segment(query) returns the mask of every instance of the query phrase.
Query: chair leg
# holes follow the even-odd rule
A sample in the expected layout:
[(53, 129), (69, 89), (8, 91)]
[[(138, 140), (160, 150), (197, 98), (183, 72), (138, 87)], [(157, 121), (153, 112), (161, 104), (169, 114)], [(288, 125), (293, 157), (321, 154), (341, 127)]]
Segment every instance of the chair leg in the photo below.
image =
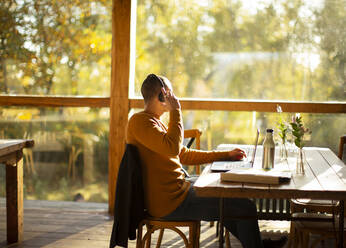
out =
[(229, 231), (227, 230), (225, 230), (225, 234), (226, 248), (231, 248), (230, 235)]
[(291, 248), (292, 246), (292, 244), (296, 238), (295, 235), (295, 231), (294, 222), (291, 222), (290, 225), (290, 230), (289, 237), (288, 241), (287, 248)]
[(138, 227), (137, 236), (136, 248), (140, 248), (144, 247), (142, 245), (142, 237), (143, 225), (141, 222)]
[(147, 239), (146, 244), (146, 248), (150, 248), (151, 244), (151, 233), (150, 233)]
[[(321, 236), (321, 237), (318, 238), (312, 243), (311, 248), (316, 248), (319, 243), (322, 243), (326, 237)], [(337, 244), (335, 241), (335, 247), (337, 248)]]
[(198, 248), (200, 247), (200, 222), (199, 222), (195, 225), (197, 226), (196, 229), (197, 229), (196, 232), (195, 247)]
[(199, 248), (200, 229), (200, 223), (198, 222), (199, 223), (195, 223), (190, 226), (189, 227), (189, 247), (195, 248)]
[(151, 230), (153, 227), (147, 224), (146, 227), (147, 227), (147, 231), (146, 235), (148, 235), (146, 242), (146, 248), (150, 248), (151, 244), (151, 238), (152, 230)]
[(303, 231), (300, 231), (299, 235), (298, 233), (297, 247), (304, 248), (304, 244), (305, 246), (304, 241), (304, 237), (305, 239)]
[(164, 228), (161, 228), (160, 231), (159, 236), (157, 242), (156, 248), (159, 248), (161, 245), (162, 240), (164, 232)]
[(304, 231), (302, 231), (302, 247), (304, 248), (308, 248), (309, 246), (309, 233)]
[(195, 228), (196, 228), (194, 224), (188, 226), (189, 230), (188, 245), (189, 248), (194, 248), (195, 244)]
[(293, 245), (294, 248), (298, 247), (300, 242), (301, 242), (301, 235), (298, 231), (297, 233), (295, 228), (294, 230)]
[(219, 233), (219, 221), (217, 221), (216, 224), (216, 237), (218, 237)]

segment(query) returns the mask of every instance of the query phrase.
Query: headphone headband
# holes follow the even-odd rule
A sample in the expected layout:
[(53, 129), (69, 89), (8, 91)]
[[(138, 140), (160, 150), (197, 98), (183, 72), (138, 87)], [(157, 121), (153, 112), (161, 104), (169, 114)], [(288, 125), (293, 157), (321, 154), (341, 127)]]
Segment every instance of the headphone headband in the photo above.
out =
[(157, 79), (160, 83), (163, 88), (165, 87), (165, 85), (163, 81), (160, 77), (155, 74), (151, 74), (147, 77), (153, 77)]

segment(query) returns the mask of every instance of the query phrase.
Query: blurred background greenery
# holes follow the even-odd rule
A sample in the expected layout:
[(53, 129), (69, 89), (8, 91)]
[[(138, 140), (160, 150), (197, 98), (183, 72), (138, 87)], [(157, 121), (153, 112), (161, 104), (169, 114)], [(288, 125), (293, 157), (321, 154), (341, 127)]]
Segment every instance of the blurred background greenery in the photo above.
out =
[[(188, 98), (207, 98), (253, 100), (305, 101), (333, 101), (346, 102), (346, 75), (345, 71), (346, 51), (346, 2), (342, 0), (294, 0), (290, 1), (278, 0), (137, 0), (135, 21), (136, 34), (135, 69), (130, 81), (130, 97), (140, 96), (140, 85), (148, 73), (157, 73), (165, 76), (171, 80), (177, 96)], [(110, 96), (111, 38), (111, 1), (103, 0), (36, 0), (5, 0), (0, 2), (0, 94), (84, 96)], [(73, 200), (107, 202), (109, 108), (76, 108), (0, 107), (0, 138), (34, 138), (36, 147), (24, 154), (24, 191), (26, 199)], [(279, 116), (275, 113), (211, 111), (183, 111), (185, 128), (199, 128), (203, 131), (201, 149), (214, 149), (219, 143), (252, 143), (255, 129), (260, 128), (263, 134), (266, 127), (276, 128)], [(346, 114), (303, 114), (303, 121), (313, 132), (307, 138), (306, 145), (329, 147), (336, 152), (339, 136), (345, 133)], [(289, 121), (292, 114), (283, 110), (283, 119)], [(0, 177), (2, 182), (5, 175), (4, 166), (0, 166)], [(4, 184), (0, 184), (0, 197), (5, 195)]]

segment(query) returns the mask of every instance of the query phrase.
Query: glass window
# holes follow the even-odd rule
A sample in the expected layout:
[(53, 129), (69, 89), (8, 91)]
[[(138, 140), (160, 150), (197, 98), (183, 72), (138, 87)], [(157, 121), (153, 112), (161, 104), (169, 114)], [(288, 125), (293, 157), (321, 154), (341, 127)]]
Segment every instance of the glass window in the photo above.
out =
[[(201, 140), (201, 150), (211, 150), (216, 149), (219, 144), (227, 143), (234, 144), (253, 144), (256, 136), (256, 128), (260, 129), (259, 145), (263, 143), (266, 128), (270, 128), (274, 129), (274, 138), (276, 145), (280, 144), (279, 130), (278, 128), (280, 120), (288, 126), (295, 114), (282, 112), (281, 114), (277, 113), (257, 112), (204, 111), (198, 110), (182, 110), (184, 129), (190, 129), (197, 128), (202, 131)], [(337, 154), (340, 136), (344, 135), (344, 130), (339, 128), (346, 125), (346, 114), (308, 114), (302, 113), (301, 116), (304, 126), (312, 132), (304, 135), (304, 145), (308, 146), (327, 147)], [(287, 140), (294, 149), (293, 137), (290, 131), (288, 131)], [(160, 118), (164, 123), (168, 124), (170, 114), (166, 113)], [(140, 109), (132, 109), (129, 115), (129, 117), (135, 113), (143, 110)]]
[[(76, 201), (107, 202), (108, 198), (108, 146), (109, 124), (109, 108), (103, 108), (99, 109), (89, 108), (0, 108), (0, 139), (19, 139), (26, 138), (34, 140), (35, 146), (31, 149), (24, 149), (24, 198), (29, 199)], [(5, 196), (5, 184), (0, 184), (0, 198)], [(0, 177), (4, 178), (4, 166), (0, 166)]]
[(110, 87), (110, 69), (111, 59), (110, 55), (111, 45), (111, 1), (98, 0), (62, 1), (55, 1), (43, 0), (39, 1), (21, 0), (13, 1), (0, 1), (0, 94), (23, 94), (46, 95), (95, 95), (108, 96)]
[(344, 64), (346, 53), (344, 24), (345, 16), (345, 0), (323, 1), (296, 1), (256, 0), (250, 1), (226, 0), (185, 0), (169, 1), (137, 0), (135, 93), (140, 96), (140, 85), (147, 74), (151, 72), (167, 76), (174, 84), (177, 95), (181, 97), (194, 97), (240, 99), (284, 100), (311, 101), (345, 101), (345, 68)]
[[(183, 117), (184, 129), (198, 128), (202, 131), (201, 140), (201, 150), (215, 150), (219, 144), (254, 144), (256, 133), (256, 129), (260, 128), (259, 145), (263, 143), (266, 128), (274, 128), (274, 139), (278, 150), (281, 143), (281, 139), (279, 135), (279, 122), (281, 121), (288, 125), (291, 121), (295, 113), (286, 113), (246, 112), (212, 111), (197, 111), (183, 110)], [(340, 137), (344, 134), (344, 130), (339, 128), (346, 126), (346, 114), (301, 114), (301, 116), (304, 126), (312, 132), (304, 135), (304, 146), (327, 147), (331, 149), (335, 154), (338, 154), (338, 148)], [(297, 148), (294, 144), (294, 138), (290, 130), (288, 131), (287, 140), (287, 149), (291, 152), (296, 152)], [(166, 112), (161, 119), (166, 125), (169, 120), (169, 116)], [(195, 172), (194, 168), (187, 166), (188, 172), (193, 174)], [(130, 116), (134, 113), (143, 110), (134, 109), (130, 112)], [(184, 140), (185, 145), (188, 140)]]
[[(240, 144), (253, 144), (254, 142), (256, 129), (259, 128), (261, 133), (260, 134), (259, 143), (262, 145), (266, 128), (274, 128), (274, 138), (277, 145), (281, 142), (278, 133), (278, 124), (281, 118), (287, 124), (291, 123), (293, 113), (286, 113), (244, 112), (210, 111), (183, 111), (184, 129), (195, 128), (199, 128), (203, 133), (201, 137), (201, 148), (210, 150), (215, 149), (218, 145), (223, 143)], [(344, 130), (339, 128), (346, 125), (346, 114), (301, 114), (301, 115), (305, 127), (311, 129), (311, 134), (306, 134), (304, 140), (305, 146), (329, 147), (337, 155), (340, 136), (344, 135)], [(288, 141), (294, 149), (293, 138), (291, 134), (288, 135)]]

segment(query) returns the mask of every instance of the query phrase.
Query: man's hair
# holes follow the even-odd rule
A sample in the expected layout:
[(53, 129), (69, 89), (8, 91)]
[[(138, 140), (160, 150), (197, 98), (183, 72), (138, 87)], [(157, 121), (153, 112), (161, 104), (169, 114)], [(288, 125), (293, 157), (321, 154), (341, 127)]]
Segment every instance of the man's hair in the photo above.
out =
[[(163, 77), (155, 75), (156, 74), (149, 74), (145, 80), (143, 82), (141, 88), (141, 92), (145, 102), (151, 101), (150, 100), (154, 97), (158, 97), (159, 93), (160, 94), (162, 86), (163, 83), (166, 88), (166, 85)], [(161, 78), (161, 83), (160, 81)]]

